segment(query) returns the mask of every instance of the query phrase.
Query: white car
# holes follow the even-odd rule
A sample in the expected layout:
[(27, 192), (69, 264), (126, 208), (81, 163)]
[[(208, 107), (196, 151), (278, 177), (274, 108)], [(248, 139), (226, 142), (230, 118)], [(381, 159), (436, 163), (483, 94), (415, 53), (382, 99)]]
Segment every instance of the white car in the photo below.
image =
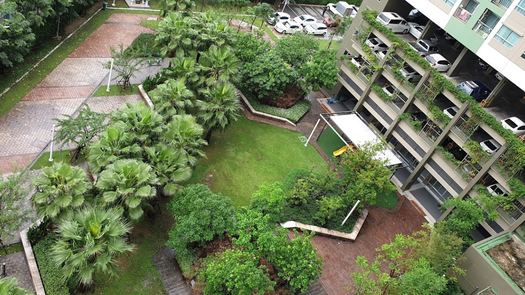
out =
[(500, 82), (504, 77), (500, 72), (496, 72), (495, 76)]
[(493, 155), (501, 146), (498, 142), (493, 139), (490, 139), (480, 142), (480, 145), (483, 150), (484, 151), (489, 155)]
[(488, 192), (494, 196), (507, 196), (509, 192), (498, 183), (496, 183), (488, 186), (487, 187)]
[[(409, 32), (414, 38), (419, 39), (420, 39), (425, 27), (413, 22), (408, 22), (409, 28)], [(431, 41), (437, 45), (439, 40), (436, 34), (434, 34), (428, 39)]]
[(415, 83), (421, 80), (422, 76), (416, 70), (409, 66), (406, 66), (402, 68), (401, 67), (400, 72), (402, 75), (408, 82)]
[(300, 25), (304, 27), (304, 26), (308, 24), (312, 24), (317, 22), (317, 19), (314, 17), (310, 15), (301, 15), (294, 18), (293, 21)]
[(274, 25), (279, 22), (288, 21), (286, 20), (291, 20), (291, 18), (289, 14), (282, 12), (275, 12), (277, 13), (270, 14), (267, 19), (267, 21), (270, 25)]
[(396, 89), (393, 85), (389, 85), (387, 86), (386, 86), (382, 88), (385, 93), (391, 97), (393, 96), (396, 90)]
[(430, 54), (424, 57), (429, 62), (431, 67), (435, 69), (439, 72), (444, 72), (448, 71), (451, 66), (451, 63), (445, 58), (440, 54), (436, 53), (432, 54)]
[(281, 34), (291, 34), (302, 31), (303, 27), (293, 21), (285, 21), (283, 22), (278, 22), (274, 27), (277, 32)]
[(509, 117), (511, 118), (504, 119), (500, 121), (505, 129), (508, 129), (512, 131), (516, 136), (520, 136), (525, 134), (525, 122), (524, 122), (520, 119), (516, 117)]
[(388, 50), (382, 50), (378, 51), (375, 51), (376, 56), (380, 59), (378, 60), (380, 60), (384, 59), (387, 54), (388, 54)]
[(455, 106), (451, 107), (450, 107), (443, 110), (444, 114), (448, 116), (448, 117), (452, 119), (457, 113), (459, 110), (459, 108)]
[(327, 28), (324, 24), (316, 23), (312, 23), (314, 24), (309, 24), (305, 26), (303, 30), (306, 34), (321, 35), (326, 34), (327, 32)]
[(369, 46), (372, 50), (374, 52), (387, 50), (388, 49), (388, 45), (387, 45), (382, 41), (378, 38), (370, 38), (365, 41), (365, 44)]

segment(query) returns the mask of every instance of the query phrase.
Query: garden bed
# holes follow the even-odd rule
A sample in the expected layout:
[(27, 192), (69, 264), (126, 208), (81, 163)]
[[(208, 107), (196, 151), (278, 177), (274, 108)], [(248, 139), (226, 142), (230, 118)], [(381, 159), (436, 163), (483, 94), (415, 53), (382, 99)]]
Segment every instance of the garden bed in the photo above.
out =
[(513, 237), (507, 241), (495, 246), (485, 252), (492, 258), (492, 259), (510, 278), (521, 290), (525, 290), (525, 244), (515, 236), (511, 236)]

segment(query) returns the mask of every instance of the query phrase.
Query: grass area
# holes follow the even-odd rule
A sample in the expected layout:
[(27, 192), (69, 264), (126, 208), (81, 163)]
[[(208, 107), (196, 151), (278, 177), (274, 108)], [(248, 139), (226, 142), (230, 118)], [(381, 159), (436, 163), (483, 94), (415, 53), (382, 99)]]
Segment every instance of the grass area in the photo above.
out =
[(333, 157), (333, 152), (341, 148), (346, 145), (345, 144), (330, 127), (327, 126), (325, 130), (321, 135), (317, 141), (317, 143), (319, 146), (325, 153), (328, 157)]
[(272, 183), (276, 181), (282, 181), (291, 169), (296, 168), (310, 169), (314, 167), (321, 168), (327, 165), (323, 159), (312, 146), (304, 147), (304, 143), (299, 140), (302, 134), (251, 121), (242, 116), (238, 121), (232, 124), (222, 133), (217, 132), (213, 133), (209, 146), (204, 149), (208, 158), (199, 160), (194, 173), (189, 183), (207, 183), (214, 192), (221, 193), (230, 197), (236, 207), (250, 204), (251, 196), (263, 182)]
[(141, 25), (148, 27), (154, 30), (157, 30), (158, 27), (160, 22), (159, 20), (142, 20), (141, 23)]
[[(5, 257), (3, 256), (9, 255), (15, 253), (21, 252), (23, 251), (23, 247), (22, 243), (15, 243), (17, 244), (6, 245), (5, 248), (0, 247), (0, 257)], [(6, 253), (5, 251), (7, 251), (7, 255)]]
[(50, 166), (55, 162), (69, 162), (71, 158), (69, 154), (72, 150), (65, 150), (61, 151), (54, 151), (53, 154), (53, 161), (49, 161), (50, 156), (50, 152), (46, 152), (42, 154), (31, 168), (31, 170), (35, 170)]
[(114, 85), (110, 85), (110, 90), (111, 91), (107, 92), (107, 85), (105, 86), (100, 86), (93, 95), (94, 97), (113, 96), (128, 95), (135, 94), (139, 94), (138, 85), (140, 84), (133, 84), (131, 88), (125, 89), (124, 89), (120, 86)]
[[(337, 41), (335, 39), (330, 46), (330, 49), (332, 49), (336, 51), (340, 48), (341, 44), (341, 41)], [(320, 49), (325, 49), (327, 48), (329, 43), (330, 43), (330, 40), (319, 40), (320, 42)]]
[(393, 192), (388, 193), (378, 194), (376, 199), (376, 203), (375, 205), (386, 208), (390, 209), (394, 209), (396, 207), (398, 200), (397, 195)]

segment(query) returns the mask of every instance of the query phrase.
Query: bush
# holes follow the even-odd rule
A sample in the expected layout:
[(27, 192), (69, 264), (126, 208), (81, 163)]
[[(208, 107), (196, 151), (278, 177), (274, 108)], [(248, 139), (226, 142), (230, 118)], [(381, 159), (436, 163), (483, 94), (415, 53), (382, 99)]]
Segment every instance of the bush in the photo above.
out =
[(155, 46), (155, 35), (150, 33), (142, 33), (136, 37), (132, 43), (125, 51), (126, 54), (130, 54), (135, 56), (148, 57), (152, 56), (156, 57), (160, 56), (160, 52)]
[(49, 234), (37, 244), (33, 245), (33, 249), (38, 266), (41, 277), (43, 282), (46, 294), (51, 295), (65, 295), (70, 294), (69, 290), (67, 286), (67, 282), (63, 278), (62, 269), (57, 267), (55, 262), (54, 262), (48, 252), (55, 243), (55, 238), (54, 234)]
[(149, 92), (157, 88), (157, 85), (159, 85), (163, 83), (167, 80), (166, 76), (163, 76), (159, 73), (155, 73), (157, 74), (153, 77), (149, 76), (145, 78), (145, 79), (142, 83), (145, 91), (149, 96)]
[(286, 201), (286, 195), (282, 187), (282, 183), (277, 182), (271, 185), (264, 183), (258, 187), (260, 188), (253, 194), (250, 209), (261, 213), (269, 218), (269, 222), (274, 223), (278, 222), (281, 220), (283, 213), (284, 205)]
[(46, 236), (49, 232), (49, 228), (51, 224), (51, 222), (49, 218), (45, 217), (44, 218), (39, 224), (35, 224), (30, 227), (29, 227), (27, 235), (29, 240), (32, 245), (36, 245), (38, 241), (39, 241)]

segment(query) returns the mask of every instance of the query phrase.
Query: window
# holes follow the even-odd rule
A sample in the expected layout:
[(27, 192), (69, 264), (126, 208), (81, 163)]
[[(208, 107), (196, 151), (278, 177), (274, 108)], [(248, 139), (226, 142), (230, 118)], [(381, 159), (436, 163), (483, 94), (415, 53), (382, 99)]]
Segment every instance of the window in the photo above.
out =
[(457, 0), (441, 0), (448, 5), (448, 6), (453, 7), (455, 3)]
[(523, 15), (525, 15), (525, 0), (521, 0), (517, 5), (515, 9), (517, 11)]
[(514, 45), (515, 45), (520, 38), (520, 35), (519, 35), (507, 27), (506, 26), (502, 26), (497, 33), (494, 38), (504, 45), (505, 46), (510, 49), (512, 49)]
[(492, 0), (492, 3), (496, 3), (494, 4), (507, 8), (512, 4), (512, 0)]

